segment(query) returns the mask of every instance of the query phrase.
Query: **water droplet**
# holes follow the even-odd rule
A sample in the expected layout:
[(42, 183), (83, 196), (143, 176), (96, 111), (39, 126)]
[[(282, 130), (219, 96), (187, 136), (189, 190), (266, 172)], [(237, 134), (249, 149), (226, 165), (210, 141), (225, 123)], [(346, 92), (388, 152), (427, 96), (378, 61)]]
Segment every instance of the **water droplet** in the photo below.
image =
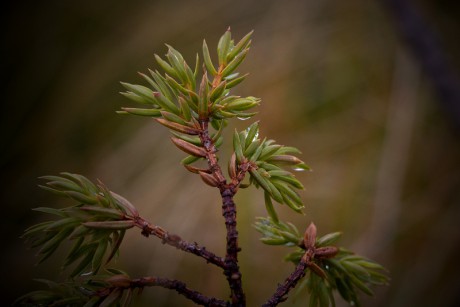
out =
[[(258, 129), (252, 140), (250, 141), (252, 142), (258, 139), (259, 135), (259, 132)], [(250, 127), (249, 127), (245, 129), (244, 131), (246, 138), (250, 130)]]
[(326, 270), (329, 270), (329, 265), (326, 264), (325, 267)]
[(293, 167), (293, 170), (299, 172), (305, 171), (305, 169), (300, 167)]
[(238, 119), (243, 120), (247, 120), (251, 117), (237, 117)]

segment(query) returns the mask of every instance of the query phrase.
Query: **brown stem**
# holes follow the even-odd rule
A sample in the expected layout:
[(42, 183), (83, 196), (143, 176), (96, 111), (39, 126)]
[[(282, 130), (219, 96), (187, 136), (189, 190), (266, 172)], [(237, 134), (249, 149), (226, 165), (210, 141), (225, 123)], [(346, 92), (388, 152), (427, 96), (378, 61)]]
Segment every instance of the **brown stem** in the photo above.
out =
[(242, 275), (239, 269), (237, 254), (240, 250), (238, 246), (238, 232), (236, 228), (236, 207), (233, 198), (235, 193), (233, 187), (230, 186), (221, 191), (221, 194), (223, 203), (222, 208), (223, 215), (225, 219), (225, 223), (227, 231), (227, 241), (225, 263), (225, 268), (224, 273), (226, 276), (231, 289), (232, 306), (245, 306), (245, 295), (242, 288)]
[(261, 306), (265, 307), (269, 307), (276, 306), (280, 303), (284, 302), (287, 298), (286, 296), (290, 290), (294, 288), (299, 281), (301, 279), (305, 276), (307, 267), (313, 256), (308, 250), (304, 256), (291, 274), (284, 282), (284, 283), (279, 285), (276, 291), (272, 296), (266, 303)]
[(233, 183), (228, 184), (218, 163), (216, 155), (217, 150), (214, 145), (209, 135), (208, 124), (207, 119), (200, 122), (202, 130), (199, 135), (201, 142), (207, 153), (206, 157), (208, 162), (209, 168), (211, 172), (218, 181), (218, 186), (222, 199), (222, 213), (225, 219), (227, 234), (226, 238), (227, 240), (224, 272), (231, 290), (231, 296), (232, 306), (245, 306), (246, 302), (244, 292), (242, 288), (242, 275), (239, 269), (237, 253), (241, 250), (238, 246), (238, 232), (236, 227), (237, 223), (236, 216), (236, 206), (233, 200), (233, 198), (236, 192), (236, 187)]
[(208, 120), (204, 120), (200, 121), (201, 131), (199, 134), (200, 139), (203, 147), (206, 151), (206, 157), (209, 167), (210, 172), (215, 176), (219, 183), (219, 189), (221, 190), (226, 184), (226, 180), (224, 176), (220, 166), (218, 163), (216, 154), (217, 150), (213, 143), (212, 139), (209, 134), (208, 124)]
[(117, 289), (123, 290), (128, 289), (135, 289), (137, 288), (142, 289), (145, 287), (159, 286), (165, 288), (174, 290), (199, 305), (216, 307), (220, 307), (229, 306), (229, 302), (211, 297), (208, 297), (197, 291), (189, 289), (184, 282), (177, 280), (170, 279), (166, 278), (150, 277), (143, 277), (138, 279), (128, 280), (125, 285), (115, 285), (111, 287), (100, 290), (97, 294), (102, 297), (108, 295), (112, 292)]
[(164, 278), (157, 278), (154, 285), (159, 286), (170, 289), (174, 289), (176, 291), (180, 294), (183, 295), (197, 304), (205, 306), (212, 306), (210, 307), (219, 306), (229, 306), (228, 302), (214, 298), (208, 297), (196, 291), (190, 289), (186, 287), (186, 284), (180, 281), (176, 280), (171, 280)]
[(138, 228), (142, 229), (142, 234), (147, 237), (150, 235), (154, 235), (162, 240), (162, 243), (170, 245), (175, 247), (181, 250), (194, 254), (207, 260), (206, 261), (224, 269), (225, 269), (225, 263), (223, 258), (217, 256), (213, 253), (206, 250), (205, 247), (200, 247), (196, 242), (192, 243), (183, 240), (179, 235), (171, 234), (162, 228), (158, 226), (153, 225), (142, 218), (139, 217), (135, 219), (135, 224)]

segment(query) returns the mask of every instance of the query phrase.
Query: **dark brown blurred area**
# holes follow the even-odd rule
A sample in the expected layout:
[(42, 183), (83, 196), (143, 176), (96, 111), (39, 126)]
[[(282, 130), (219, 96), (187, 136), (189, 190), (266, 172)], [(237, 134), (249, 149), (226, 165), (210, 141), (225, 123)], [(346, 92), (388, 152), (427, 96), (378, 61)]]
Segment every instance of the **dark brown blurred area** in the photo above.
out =
[[(434, 46), (444, 60), (436, 63), (446, 68), (449, 73), (433, 76), (423, 63), (424, 57), (410, 41), (401, 24), (406, 22), (387, 1), (309, 1), (176, 1), (12, 1), (2, 4), (1, 76), (2, 98), (1, 204), (2, 208), (1, 305), (8, 305), (18, 296), (39, 286), (32, 278), (61, 279), (59, 254), (37, 268), (33, 254), (19, 237), (24, 229), (44, 217), (30, 210), (39, 206), (63, 206), (69, 203), (38, 189), (39, 176), (68, 171), (82, 174), (93, 180), (100, 179), (113, 190), (131, 200), (147, 219), (190, 241), (196, 241), (220, 255), (224, 252), (224, 227), (218, 194), (178, 164), (183, 155), (169, 142), (167, 130), (148, 119), (116, 115), (115, 110), (132, 104), (117, 93), (123, 89), (118, 82), (143, 83), (137, 72), (157, 67), (153, 55), (166, 53), (165, 43), (173, 45), (192, 64), (204, 38), (213, 47), (229, 25), (236, 40), (254, 28), (252, 49), (240, 70), (251, 74), (233, 93), (263, 98), (256, 119), (261, 121), (261, 134), (301, 149), (303, 158), (314, 171), (298, 175), (307, 188), (301, 195), (307, 206), (305, 216), (296, 215), (283, 206), (279, 208), (281, 218), (292, 221), (302, 230), (313, 220), (320, 234), (339, 230), (344, 232), (341, 244), (381, 262), (391, 273), (391, 286), (376, 289), (375, 298), (363, 298), (365, 306), (460, 306), (460, 175), (460, 133), (455, 95), (460, 64), (460, 5), (451, 1), (402, 1), (419, 16), (429, 34), (409, 28), (408, 33), (420, 38), (432, 37), (427, 46)], [(210, 295), (227, 298), (228, 292), (223, 274), (200, 259), (163, 245), (154, 238), (146, 239), (133, 229), (126, 237), (117, 265), (134, 276), (151, 275), (181, 279), (191, 287)], [(243, 280), (249, 306), (257, 306), (267, 299), (294, 267), (281, 261), (289, 249), (262, 245), (252, 225), (255, 216), (265, 215), (261, 191), (241, 191), (237, 196)], [(170, 290), (146, 289), (135, 306), (191, 306), (189, 302)], [(447, 98), (437, 84), (436, 77), (448, 83), (453, 93)], [(286, 306), (306, 306), (301, 297), (289, 300)], [(244, 128), (247, 122), (232, 122), (232, 127)], [(222, 151), (223, 161), (229, 156), (229, 149)], [(444, 99), (452, 99), (449, 110)]]

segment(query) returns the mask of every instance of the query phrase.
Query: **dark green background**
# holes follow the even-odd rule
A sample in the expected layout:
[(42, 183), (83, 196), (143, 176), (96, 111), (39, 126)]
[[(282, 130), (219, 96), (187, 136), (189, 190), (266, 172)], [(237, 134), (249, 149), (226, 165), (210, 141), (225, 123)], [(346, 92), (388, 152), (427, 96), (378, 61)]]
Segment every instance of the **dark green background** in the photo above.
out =
[[(165, 43), (173, 45), (192, 63), (204, 37), (210, 46), (215, 46), (220, 35), (230, 26), (237, 39), (254, 28), (253, 46), (241, 70), (250, 73), (249, 79), (233, 92), (262, 98), (259, 116), (262, 136), (268, 136), (283, 144), (299, 147), (314, 172), (298, 174), (307, 187), (302, 195), (307, 207), (305, 216), (298, 216), (283, 207), (279, 208), (283, 219), (293, 221), (301, 230), (314, 220), (320, 234), (340, 230), (344, 231), (342, 244), (381, 262), (390, 270), (392, 279), (390, 287), (376, 289), (376, 298), (365, 300), (367, 306), (459, 306), (459, 265), (460, 161), (459, 132), (440, 106), (440, 99), (430, 80), (403, 38), (390, 14), (379, 1), (196, 1), (136, 1), (11, 1), (2, 5), (1, 76), (2, 80), (1, 221), (2, 248), (1, 255), (2, 305), (37, 286), (31, 278), (62, 278), (58, 272), (62, 255), (57, 255), (39, 267), (34, 266), (34, 250), (29, 250), (19, 237), (25, 228), (41, 218), (30, 209), (39, 206), (62, 206), (67, 203), (37, 188), (39, 176), (68, 171), (84, 174), (93, 180), (100, 179), (113, 190), (131, 200), (147, 219), (191, 241), (196, 241), (222, 255), (224, 248), (224, 229), (218, 194), (180, 166), (177, 162), (184, 156), (169, 142), (167, 131), (151, 120), (117, 115), (115, 110), (132, 104), (117, 93), (123, 90), (118, 81), (143, 82), (136, 72), (156, 67), (153, 55), (166, 53)], [(127, 235), (117, 264), (134, 276), (153, 275), (180, 279), (206, 294), (227, 298), (226, 281), (220, 271), (151, 238), (147, 240), (134, 230)], [(287, 250), (258, 243), (259, 235), (251, 226), (255, 216), (264, 215), (261, 191), (243, 191), (237, 195), (243, 280), (250, 306), (260, 305), (292, 270), (292, 265), (281, 261)], [(455, 73), (459, 71), (459, 6), (446, 1), (420, 1), (412, 2), (436, 37), (449, 66)], [(170, 290), (147, 289), (136, 302), (138, 306), (182, 306), (190, 303)], [(301, 296), (285, 305), (305, 306)], [(242, 129), (248, 122), (237, 122), (235, 126)], [(222, 150), (223, 162), (228, 156), (228, 150)]]

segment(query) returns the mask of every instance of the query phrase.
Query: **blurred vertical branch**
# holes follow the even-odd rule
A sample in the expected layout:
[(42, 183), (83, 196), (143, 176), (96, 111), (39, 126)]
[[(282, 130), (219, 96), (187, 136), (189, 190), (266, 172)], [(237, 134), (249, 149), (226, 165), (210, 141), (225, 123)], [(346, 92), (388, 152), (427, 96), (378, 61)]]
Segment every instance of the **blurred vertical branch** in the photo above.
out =
[(450, 67), (449, 62), (438, 41), (436, 34), (431, 30), (412, 4), (406, 0), (382, 0), (382, 4), (386, 7), (388, 11), (393, 18), (398, 30), (412, 52), (430, 79), (438, 97), (440, 105), (446, 114), (450, 119), (458, 132), (460, 133), (460, 82), (458, 77)]
[(401, 195), (410, 155), (411, 138), (416, 117), (417, 103), (417, 97), (420, 75), (418, 68), (412, 60), (404, 51), (400, 50), (395, 59), (393, 82), (390, 95), (385, 128), (385, 135), (376, 182), (376, 189), (373, 204), (373, 213), (370, 220), (369, 229), (363, 236), (358, 245), (370, 255), (375, 256), (385, 251), (390, 246), (399, 226), (399, 217), (401, 209)]

